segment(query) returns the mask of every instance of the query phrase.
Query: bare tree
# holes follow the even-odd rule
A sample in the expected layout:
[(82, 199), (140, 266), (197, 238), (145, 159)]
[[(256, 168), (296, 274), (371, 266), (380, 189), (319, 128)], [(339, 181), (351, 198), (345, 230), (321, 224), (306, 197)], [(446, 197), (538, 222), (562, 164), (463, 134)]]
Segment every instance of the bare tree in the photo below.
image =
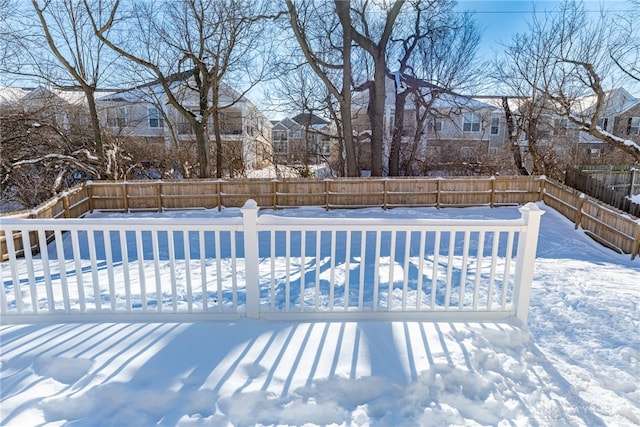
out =
[(385, 82), (388, 70), (387, 62), (388, 44), (392, 37), (396, 20), (406, 0), (396, 0), (388, 8), (378, 7), (387, 12), (381, 29), (377, 34), (372, 31), (378, 27), (370, 22), (371, 18), (369, 9), (370, 3), (366, 1), (361, 2), (359, 7), (351, 9), (357, 17), (356, 22), (351, 24), (351, 34), (356, 43), (369, 54), (373, 62), (373, 77), (359, 88), (368, 90), (369, 98), (367, 113), (369, 117), (371, 128), (371, 176), (381, 176), (383, 172), (384, 128), (384, 114), (386, 94)]
[[(334, 4), (335, 10), (330, 10), (329, 4), (322, 4), (311, 1), (302, 1), (296, 4), (291, 0), (286, 0), (290, 24), (296, 39), (308, 64), (325, 85), (329, 93), (335, 98), (339, 105), (340, 138), (344, 148), (346, 163), (346, 172), (348, 176), (359, 176), (359, 169), (357, 164), (351, 115), (352, 66), (351, 61), (352, 45), (352, 30), (349, 3), (344, 1), (335, 0)], [(334, 75), (338, 72), (338, 78)]]
[[(517, 89), (516, 94), (529, 97), (526, 107), (518, 112), (521, 118), (520, 128), (527, 134), (529, 151), (533, 156), (533, 174), (544, 173), (544, 162), (537, 146), (541, 123), (545, 116), (556, 115), (564, 116), (578, 130), (586, 133), (640, 160), (640, 145), (633, 141), (618, 137), (598, 126), (598, 120), (606, 107), (607, 96), (603, 79), (614, 76), (617, 67), (611, 56), (612, 48), (611, 42), (616, 40), (613, 33), (620, 28), (612, 23), (610, 15), (603, 13), (591, 19), (587, 16), (583, 4), (567, 1), (555, 12), (545, 14), (541, 19), (535, 14), (526, 34), (516, 35), (506, 49), (506, 61), (499, 65), (499, 75), (502, 80), (510, 82), (511, 87)], [(588, 95), (594, 102), (584, 105)], [(626, 70), (633, 73), (633, 68)]]
[[(480, 62), (476, 58), (480, 34), (471, 14), (458, 14), (453, 9), (454, 3), (448, 0), (427, 2), (411, 2), (411, 13), (407, 13), (402, 23), (406, 33), (393, 40), (393, 47), (399, 57), (398, 71), (394, 76), (403, 87), (397, 88), (395, 98), (394, 122), (389, 160), (389, 175), (396, 175), (400, 173), (402, 153), (405, 174), (411, 174), (417, 159), (417, 150), (423, 140), (423, 132), (427, 119), (433, 116), (432, 106), (441, 95), (455, 89), (471, 91), (477, 86), (477, 77), (484, 73), (484, 63)], [(407, 98), (411, 100), (415, 117), (411, 117), (411, 126), (405, 131), (404, 115)], [(401, 154), (403, 136), (409, 132), (411, 139)]]
[[(98, 37), (114, 51), (153, 74), (163, 89), (169, 103), (193, 128), (197, 145), (200, 170), (200, 177), (211, 177), (209, 126), (210, 121), (214, 131), (216, 148), (216, 176), (221, 177), (223, 172), (223, 156), (220, 113), (239, 102), (260, 81), (264, 78), (267, 71), (267, 62), (256, 58), (260, 54), (269, 55), (259, 48), (264, 48), (269, 40), (264, 33), (266, 16), (264, 12), (265, 3), (246, 0), (169, 1), (135, 6), (130, 10), (122, 10), (119, 0), (115, 0), (108, 18), (103, 22), (93, 16), (93, 27)], [(116, 43), (107, 33), (112, 29), (125, 30), (118, 19), (128, 15), (133, 16), (140, 30), (143, 46), (139, 49)], [(176, 77), (185, 73), (193, 77), (192, 85), (188, 89), (197, 96), (197, 108), (194, 112), (187, 103), (185, 93), (173, 84)], [(242, 84), (242, 90), (229, 90), (231, 82)], [(222, 97), (226, 97), (224, 104), (220, 101)]]
[[(70, 0), (46, 1), (32, 0), (32, 4), (38, 18), (44, 38), (51, 52), (59, 64), (70, 77), (77, 87), (81, 89), (86, 98), (93, 138), (95, 142), (95, 152), (102, 165), (105, 160), (104, 145), (102, 141), (101, 128), (95, 99), (96, 89), (103, 79), (103, 74), (109, 67), (111, 59), (105, 57), (106, 46), (96, 38), (91, 28), (89, 20), (89, 12), (98, 16), (101, 12), (97, 1)], [(36, 60), (34, 65), (39, 68), (42, 64)], [(47, 74), (41, 71), (40, 76), (46, 78)], [(56, 81), (55, 85), (60, 85), (61, 81)]]

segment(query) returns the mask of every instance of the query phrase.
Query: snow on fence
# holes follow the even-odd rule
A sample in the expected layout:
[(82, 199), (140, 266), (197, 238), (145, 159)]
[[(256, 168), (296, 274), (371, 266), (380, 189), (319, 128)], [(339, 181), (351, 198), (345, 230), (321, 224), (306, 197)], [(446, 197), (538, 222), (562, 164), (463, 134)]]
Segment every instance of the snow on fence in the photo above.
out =
[(250, 199), (241, 210), (242, 217), (214, 218), (162, 218), (6, 219), (0, 225), (7, 235), (20, 234), (26, 251), (24, 259), (17, 259), (12, 239), (7, 239), (10, 261), (1, 265), (4, 292), (0, 293), (0, 311), (4, 322), (43, 321), (147, 320), (177, 320), (251, 318), (306, 320), (405, 319), (440, 320), (499, 320), (513, 315), (526, 322), (541, 210), (532, 202), (520, 208), (521, 218), (512, 220), (420, 219), (293, 218), (258, 214), (257, 204)]

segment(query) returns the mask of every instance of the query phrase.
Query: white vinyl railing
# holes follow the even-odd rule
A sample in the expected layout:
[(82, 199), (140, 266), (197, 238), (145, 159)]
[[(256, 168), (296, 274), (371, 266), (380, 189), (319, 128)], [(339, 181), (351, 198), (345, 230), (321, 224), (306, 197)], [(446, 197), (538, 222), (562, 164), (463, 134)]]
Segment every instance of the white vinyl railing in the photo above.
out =
[(13, 239), (7, 238), (9, 261), (1, 264), (3, 289), (0, 293), (0, 312), (4, 321), (115, 320), (227, 319), (240, 317), (303, 320), (352, 319), (499, 320), (514, 315), (526, 322), (540, 218), (543, 212), (533, 203), (520, 208), (521, 218), (515, 220), (300, 218), (258, 214), (258, 206), (250, 199), (241, 210), (242, 217), (206, 219), (202, 218), (16, 219), (3, 220), (0, 227), (7, 235), (22, 239), (25, 258), (18, 258)]

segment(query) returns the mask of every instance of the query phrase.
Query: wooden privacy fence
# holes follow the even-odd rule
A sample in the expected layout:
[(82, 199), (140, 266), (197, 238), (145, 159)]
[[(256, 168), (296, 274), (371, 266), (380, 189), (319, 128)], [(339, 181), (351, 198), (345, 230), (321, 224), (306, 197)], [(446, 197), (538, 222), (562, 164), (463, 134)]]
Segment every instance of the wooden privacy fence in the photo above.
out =
[[(632, 169), (624, 175), (620, 174), (614, 175), (599, 175), (591, 176), (586, 173), (576, 169), (568, 169), (565, 176), (565, 183), (569, 186), (585, 193), (605, 203), (630, 214), (636, 217), (640, 217), (640, 204), (632, 202), (629, 196), (635, 187), (636, 175), (640, 181), (640, 172)], [(626, 185), (615, 184), (620, 176), (627, 181)]]
[(327, 179), (248, 180), (229, 181), (221, 180), (140, 181), (130, 182), (93, 182), (87, 186), (90, 205), (88, 209), (126, 211), (202, 208), (240, 207), (249, 198), (255, 199), (262, 208), (283, 208), (303, 206), (319, 206), (328, 209), (372, 207), (392, 208), (402, 206), (431, 206), (442, 207), (488, 205), (492, 206), (524, 204), (540, 195), (540, 180), (527, 177), (488, 178), (467, 178), (351, 178)]
[(413, 219), (300, 218), (272, 215), (258, 215), (258, 205), (250, 199), (241, 210), (243, 217), (205, 218), (8, 219), (0, 225), (7, 235), (20, 234), (25, 248), (33, 246), (30, 236), (35, 233), (43, 243), (52, 235), (49, 245), (40, 244), (37, 256), (26, 251), (24, 259), (17, 259), (12, 239), (8, 239), (10, 268), (2, 268), (3, 291), (0, 295), (0, 312), (5, 322), (42, 321), (161, 319), (223, 319), (245, 317), (278, 320), (362, 320), (369, 319), (498, 320), (514, 315), (526, 323), (541, 211), (534, 203), (521, 207), (519, 220)]
[[(637, 219), (604, 204), (574, 189), (542, 177), (516, 177), (414, 178), (367, 178), (260, 180), (211, 180), (90, 182), (83, 186), (79, 186), (31, 211), (27, 211), (0, 218), (0, 222), (9, 217), (38, 218), (71, 218), (80, 217), (94, 210), (131, 212), (232, 207), (239, 207), (248, 199), (255, 199), (262, 208), (282, 208), (300, 206), (319, 206), (329, 209), (379, 206), (383, 208), (428, 206), (442, 207), (521, 205), (541, 200), (564, 215), (600, 242), (622, 253), (631, 254), (632, 258), (640, 253), (640, 224)], [(3, 261), (8, 259), (5, 235), (0, 230), (0, 252)], [(22, 250), (22, 239), (16, 238), (14, 245), (19, 254)], [(38, 236), (32, 235), (30, 241), (35, 242)]]

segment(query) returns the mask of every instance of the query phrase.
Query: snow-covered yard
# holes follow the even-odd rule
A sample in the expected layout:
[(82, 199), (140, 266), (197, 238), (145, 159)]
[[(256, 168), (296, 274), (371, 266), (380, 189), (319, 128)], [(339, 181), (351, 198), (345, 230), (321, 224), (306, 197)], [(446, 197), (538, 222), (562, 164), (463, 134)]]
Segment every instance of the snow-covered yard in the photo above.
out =
[[(256, 321), (179, 323), (35, 324), (0, 326), (0, 425), (135, 425), (372, 425), (393, 426), (416, 425), (640, 425), (640, 262), (599, 246), (558, 213), (540, 204), (547, 212), (542, 219), (528, 328), (514, 323), (338, 322), (293, 323)], [(397, 217), (419, 215), (447, 218), (517, 218), (516, 207), (490, 208), (480, 207), (460, 209), (414, 209), (335, 211), (328, 215)], [(296, 209), (282, 214), (296, 215)]]

